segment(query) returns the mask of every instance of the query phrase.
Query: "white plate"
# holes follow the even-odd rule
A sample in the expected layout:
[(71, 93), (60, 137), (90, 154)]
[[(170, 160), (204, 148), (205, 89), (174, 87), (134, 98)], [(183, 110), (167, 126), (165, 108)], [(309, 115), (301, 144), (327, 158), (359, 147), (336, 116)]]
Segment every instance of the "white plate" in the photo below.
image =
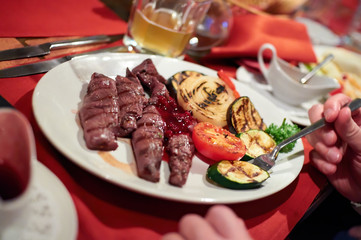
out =
[(16, 230), (17, 239), (22, 240), (51, 240), (76, 239), (78, 228), (78, 220), (74, 204), (67, 190), (60, 180), (47, 168), (41, 163), (37, 161), (34, 161), (34, 170), (33, 174), (34, 180), (31, 186), (30, 192), (30, 202), (26, 209), (29, 213), (28, 217), (22, 223), (20, 231), (16, 225), (16, 224), (7, 232), (3, 240), (11, 240), (13, 235), (11, 231)]
[[(139, 178), (131, 171), (123, 170), (128, 166), (134, 166), (134, 157), (129, 141), (120, 140), (118, 150), (110, 152), (118, 165), (120, 164), (123, 168), (117, 168), (104, 161), (97, 151), (88, 150), (83, 139), (83, 132), (77, 121), (77, 111), (85, 93), (87, 83), (81, 80), (95, 71), (98, 71), (109, 76), (124, 75), (126, 67), (133, 68), (147, 58), (152, 59), (160, 74), (167, 78), (179, 71), (188, 70), (198, 71), (208, 75), (216, 76), (216, 72), (202, 66), (175, 59), (149, 55), (135, 54), (110, 53), (96, 55), (64, 63), (48, 72), (39, 82), (34, 90), (33, 101), (33, 109), (37, 122), (49, 140), (66, 156), (80, 166), (103, 179), (125, 188), (147, 195), (176, 201), (211, 204), (212, 203), (233, 203), (250, 201), (268, 196), (281, 190), (290, 184), (298, 175), (303, 165), (304, 159), (302, 141), (298, 141), (294, 150), (291, 154), (279, 156), (279, 160), (273, 169), (270, 177), (261, 188), (241, 191), (230, 190), (212, 185), (206, 181), (205, 175), (208, 165), (196, 157), (194, 157), (192, 166), (187, 183), (181, 188), (172, 186), (167, 183), (168, 170), (167, 163), (163, 162), (161, 168), (161, 181), (157, 183), (149, 182)], [(249, 96), (267, 124), (274, 123), (281, 124), (286, 114), (261, 95), (244, 84), (235, 82), (237, 88), (241, 94)]]

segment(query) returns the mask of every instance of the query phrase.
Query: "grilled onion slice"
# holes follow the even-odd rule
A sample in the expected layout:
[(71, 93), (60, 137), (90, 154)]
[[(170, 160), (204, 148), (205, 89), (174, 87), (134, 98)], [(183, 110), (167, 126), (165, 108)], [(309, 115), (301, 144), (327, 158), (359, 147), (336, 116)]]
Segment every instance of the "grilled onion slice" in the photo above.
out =
[(166, 85), (168, 90), (173, 98), (177, 98), (176, 96), (177, 94), (178, 86), (181, 82), (190, 77), (193, 77), (204, 76), (205, 74), (195, 71), (189, 70), (184, 70), (186, 71), (182, 71), (178, 72), (169, 78)]
[(225, 84), (222, 80), (216, 77), (208, 76), (196, 76), (192, 77), (189, 77), (185, 79), (178, 85), (177, 100), (180, 106), (186, 110), (190, 110), (198, 121), (205, 122), (209, 122), (217, 126), (222, 127), (227, 126), (227, 110), (230, 105), (235, 99), (232, 89)]

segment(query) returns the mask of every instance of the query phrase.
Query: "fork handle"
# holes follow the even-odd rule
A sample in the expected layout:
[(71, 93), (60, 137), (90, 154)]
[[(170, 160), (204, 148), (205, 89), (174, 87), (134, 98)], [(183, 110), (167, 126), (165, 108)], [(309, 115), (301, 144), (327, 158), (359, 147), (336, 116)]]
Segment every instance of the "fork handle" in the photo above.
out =
[[(302, 137), (303, 137), (320, 128), (324, 126), (325, 126), (326, 123), (324, 118), (321, 119), (309, 126), (303, 129), (297, 133), (281, 142), (277, 147), (278, 149), (282, 149), (285, 146), (297, 140)], [(359, 98), (358, 98), (354, 100), (347, 106), (349, 107), (351, 111), (353, 111), (361, 107), (361, 99)]]

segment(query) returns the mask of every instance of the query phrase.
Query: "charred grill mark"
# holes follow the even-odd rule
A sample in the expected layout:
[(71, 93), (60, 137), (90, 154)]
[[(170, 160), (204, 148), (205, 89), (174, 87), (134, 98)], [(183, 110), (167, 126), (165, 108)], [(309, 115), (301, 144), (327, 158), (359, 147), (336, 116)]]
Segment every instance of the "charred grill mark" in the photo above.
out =
[(218, 95), (222, 93), (223, 92), (225, 92), (225, 86), (221, 85), (219, 85), (218, 83), (216, 84), (220, 86), (217, 87), (216, 90), (216, 92)]
[(241, 173), (249, 178), (248, 181), (251, 182), (257, 182), (252, 178), (254, 178), (261, 174), (260, 173), (259, 171), (253, 171), (251, 172), (243, 170), (245, 169), (241, 166), (239, 166), (235, 165), (235, 162), (232, 162), (232, 167), (227, 170), (225, 174), (225, 176), (228, 176), (228, 173), (233, 172), (241, 172)]
[(203, 84), (204, 85), (208, 82), (204, 81), (202, 82), (198, 85), (196, 89), (197, 89), (198, 92), (199, 90), (199, 89), (203, 88)]
[(200, 103), (198, 104), (197, 104), (200, 108), (205, 109), (207, 108), (208, 104), (204, 103)]
[(186, 95), (183, 90), (180, 89), (178, 90), (181, 97), (187, 104), (189, 101), (187, 97), (187, 93)]

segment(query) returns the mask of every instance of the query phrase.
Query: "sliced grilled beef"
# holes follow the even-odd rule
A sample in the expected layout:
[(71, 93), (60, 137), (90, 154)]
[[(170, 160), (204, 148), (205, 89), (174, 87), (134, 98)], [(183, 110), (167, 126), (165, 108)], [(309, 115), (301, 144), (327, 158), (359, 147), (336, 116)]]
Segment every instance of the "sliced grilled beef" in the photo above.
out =
[(142, 112), (145, 105), (148, 101), (145, 96), (144, 90), (138, 79), (127, 69), (127, 77), (119, 76), (116, 77), (116, 88), (118, 93), (119, 113), (119, 129), (117, 133), (117, 137), (125, 137), (134, 131), (137, 127), (136, 121), (142, 116)]
[(132, 134), (132, 145), (137, 167), (138, 176), (146, 180), (154, 182), (158, 182), (160, 178), (160, 165), (162, 160), (163, 152), (163, 144), (164, 128), (165, 124), (158, 112), (155, 106), (149, 105), (144, 109), (142, 117), (137, 121), (137, 128)]
[(132, 73), (136, 75), (143, 85), (149, 89), (151, 88), (152, 82), (157, 81), (158, 81), (164, 84), (166, 83), (166, 79), (158, 73), (158, 72), (156, 68), (151, 59), (146, 59), (140, 64), (132, 69)]
[(94, 150), (115, 150), (117, 147), (115, 132), (116, 134), (118, 127), (118, 115), (119, 111), (118, 104), (118, 97), (115, 82), (114, 80), (104, 75), (95, 72), (92, 76), (88, 86), (86, 94), (79, 112), (80, 121), (83, 128), (85, 141), (88, 148)]
[(188, 176), (192, 163), (192, 159), (195, 149), (192, 139), (189, 134), (181, 134), (177, 135), (173, 135), (169, 140), (166, 148), (169, 155), (170, 156), (169, 161), (170, 174), (169, 181), (170, 184), (181, 187), (186, 183)]

